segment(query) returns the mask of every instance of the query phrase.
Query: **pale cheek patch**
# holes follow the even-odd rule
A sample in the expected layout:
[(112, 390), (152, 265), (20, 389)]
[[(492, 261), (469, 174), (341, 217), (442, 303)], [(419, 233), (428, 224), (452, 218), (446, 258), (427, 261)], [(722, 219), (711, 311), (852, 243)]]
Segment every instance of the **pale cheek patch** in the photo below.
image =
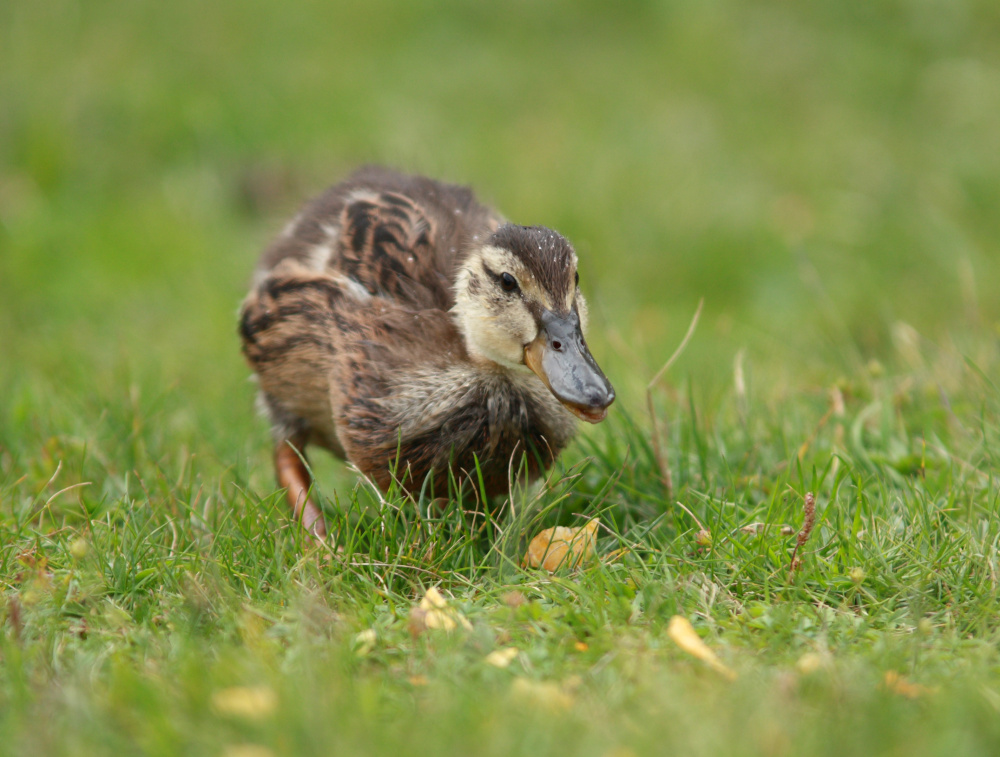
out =
[(519, 334), (519, 347), (523, 348), (524, 345), (532, 341), (537, 335), (538, 329), (533, 317), (521, 306), (513, 315), (511, 324), (512, 328), (511, 334)]
[(526, 329), (533, 332), (535, 327), (530, 315), (519, 300), (514, 300), (491, 291), (494, 283), (475, 271), (481, 260), (471, 260), (459, 273), (456, 279), (455, 290), (456, 302), (453, 311), (464, 334), (467, 347), (471, 353), (508, 366), (517, 366), (523, 361), (523, 347), (522, 336)]

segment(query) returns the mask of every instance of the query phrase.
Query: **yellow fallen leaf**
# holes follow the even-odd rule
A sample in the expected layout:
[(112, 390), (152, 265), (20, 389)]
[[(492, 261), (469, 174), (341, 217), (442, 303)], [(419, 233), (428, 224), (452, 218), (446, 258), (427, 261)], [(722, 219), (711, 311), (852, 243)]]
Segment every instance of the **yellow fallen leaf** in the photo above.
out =
[(233, 744), (224, 746), (222, 753), (223, 757), (274, 757), (274, 752), (266, 746), (249, 743), (242, 743), (240, 744)]
[(563, 680), (561, 688), (565, 693), (571, 695), (582, 687), (583, 683), (584, 683), (582, 677), (574, 674), (569, 676)]
[(714, 653), (702, 640), (697, 634), (690, 622), (682, 616), (673, 616), (668, 625), (668, 635), (683, 651), (701, 660), (728, 679), (733, 681), (736, 677), (736, 673), (721, 662)]
[(265, 686), (255, 687), (232, 687), (215, 691), (212, 695), (211, 700), (212, 709), (218, 714), (252, 720), (259, 720), (272, 715), (277, 706), (277, 696), (271, 689)]
[(573, 703), (573, 697), (556, 684), (552, 682), (535, 681), (525, 678), (516, 678), (511, 686), (511, 694), (514, 699), (535, 708), (539, 707), (553, 711), (569, 710)]
[(437, 588), (432, 586), (426, 592), (420, 603), (420, 607), (425, 610), (436, 609), (443, 609), (447, 607), (447, 600), (442, 596)]
[(813, 652), (806, 652), (796, 662), (796, 669), (801, 673), (805, 675), (811, 674), (823, 669), (830, 667), (830, 660), (828, 656)]
[(575, 568), (592, 557), (596, 546), (596, 536), (600, 521), (595, 517), (583, 526), (574, 528), (558, 526), (544, 530), (534, 537), (529, 544), (522, 565), (529, 567), (540, 567), (550, 572), (554, 572), (561, 567)]
[(427, 628), (438, 629), (448, 631), (454, 630), (457, 626), (454, 615), (444, 610), (432, 610), (426, 611), (425, 624)]
[(418, 607), (412, 610), (409, 625), (411, 634), (416, 637), (426, 629), (435, 629), (451, 631), (460, 626), (466, 630), (473, 630), (468, 620), (454, 609), (449, 607), (446, 600), (434, 586), (427, 590)]
[(507, 668), (513, 660), (518, 656), (519, 650), (515, 647), (507, 647), (501, 649), (495, 650), (486, 656), (485, 662), (499, 668)]
[(883, 680), (883, 685), (885, 689), (899, 695), (912, 699), (916, 699), (933, 691), (931, 688), (918, 684), (913, 683), (897, 672), (890, 670), (885, 673)]
[(360, 657), (366, 656), (372, 652), (375, 646), (377, 639), (377, 633), (374, 628), (369, 628), (356, 634), (354, 638), (355, 654)]

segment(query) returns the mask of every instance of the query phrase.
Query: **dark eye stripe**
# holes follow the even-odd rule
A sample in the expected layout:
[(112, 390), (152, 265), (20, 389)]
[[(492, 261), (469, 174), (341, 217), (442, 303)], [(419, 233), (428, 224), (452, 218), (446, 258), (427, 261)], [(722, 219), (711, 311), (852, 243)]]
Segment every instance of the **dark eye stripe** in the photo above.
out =
[(492, 279), (506, 292), (510, 293), (518, 291), (519, 287), (517, 281), (513, 275), (505, 272), (499, 274), (493, 271), (483, 263), (483, 268), (487, 275)]

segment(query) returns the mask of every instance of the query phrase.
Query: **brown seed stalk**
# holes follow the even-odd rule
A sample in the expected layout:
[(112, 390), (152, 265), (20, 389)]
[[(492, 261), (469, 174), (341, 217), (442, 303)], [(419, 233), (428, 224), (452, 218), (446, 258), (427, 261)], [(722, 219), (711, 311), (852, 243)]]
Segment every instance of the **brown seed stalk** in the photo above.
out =
[(801, 562), (798, 558), (799, 551), (805, 544), (808, 540), (814, 528), (816, 519), (815, 500), (813, 493), (809, 492), (805, 494), (804, 503), (804, 516), (802, 528), (797, 535), (795, 547), (793, 551), (790, 566), (789, 579), (791, 579), (793, 573), (800, 566)]

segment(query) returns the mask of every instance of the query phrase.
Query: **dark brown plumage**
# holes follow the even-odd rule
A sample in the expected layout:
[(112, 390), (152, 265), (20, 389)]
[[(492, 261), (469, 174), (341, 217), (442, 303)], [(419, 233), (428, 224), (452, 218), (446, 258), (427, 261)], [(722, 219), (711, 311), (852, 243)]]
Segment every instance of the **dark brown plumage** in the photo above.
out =
[(265, 252), (239, 319), (244, 354), (260, 380), (260, 403), (273, 425), (279, 481), (289, 488), (289, 499), (312, 532), (325, 533), (318, 510), (305, 498), (310, 480), (295, 451), (314, 443), (351, 462), (385, 490), (395, 476), (408, 490), (419, 491), (427, 476), (436, 497), (448, 492), (449, 466), (458, 480), (480, 469), (488, 496), (507, 492), (512, 461), (515, 472), (524, 453), (530, 479), (549, 466), (575, 432), (574, 414), (591, 421), (600, 420), (615, 395), (582, 341), (587, 309), (576, 285), (576, 256), (569, 242), (550, 229), (512, 225), (478, 202), (468, 188), (366, 167), (309, 203)]

